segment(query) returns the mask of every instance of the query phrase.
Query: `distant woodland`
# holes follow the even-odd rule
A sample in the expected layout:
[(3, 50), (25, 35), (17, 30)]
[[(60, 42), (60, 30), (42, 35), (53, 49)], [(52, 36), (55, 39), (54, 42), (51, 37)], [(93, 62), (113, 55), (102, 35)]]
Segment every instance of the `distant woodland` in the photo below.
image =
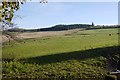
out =
[(94, 26), (93, 22), (92, 25), (88, 24), (75, 24), (65, 25), (61, 24), (53, 26), (48, 28), (44, 28), (32, 29), (26, 29), (16, 28), (8, 29), (9, 32), (34, 32), (47, 31), (61, 31), (65, 30), (78, 29), (83, 28), (87, 30), (94, 29), (99, 29), (112, 28), (120, 28), (120, 26), (116, 25), (107, 26), (103, 25), (102, 26), (100, 25)]

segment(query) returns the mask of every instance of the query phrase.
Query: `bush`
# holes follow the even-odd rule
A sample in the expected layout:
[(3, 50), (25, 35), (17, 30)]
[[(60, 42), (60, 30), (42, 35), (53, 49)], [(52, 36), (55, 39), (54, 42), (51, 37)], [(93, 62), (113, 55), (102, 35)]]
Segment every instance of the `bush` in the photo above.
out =
[(113, 75), (106, 75), (105, 78), (105, 80), (117, 80), (117, 76)]

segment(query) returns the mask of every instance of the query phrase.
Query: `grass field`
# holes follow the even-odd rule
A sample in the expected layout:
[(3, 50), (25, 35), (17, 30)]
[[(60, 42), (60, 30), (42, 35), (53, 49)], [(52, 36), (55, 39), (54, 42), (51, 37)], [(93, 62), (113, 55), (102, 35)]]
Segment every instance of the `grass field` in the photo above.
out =
[(116, 49), (118, 45), (118, 29), (116, 28), (114, 29), (104, 29), (88, 30), (78, 31), (71, 33), (73, 34), (68, 34), (53, 36), (38, 37), (38, 38), (25, 39), (17, 41), (11, 41), (10, 46), (8, 43), (4, 43), (3, 46), (3, 78), (63, 78), (61, 79), (68, 78), (103, 78), (108, 71), (107, 59), (106, 55), (111, 54), (117, 53), (118, 50)]

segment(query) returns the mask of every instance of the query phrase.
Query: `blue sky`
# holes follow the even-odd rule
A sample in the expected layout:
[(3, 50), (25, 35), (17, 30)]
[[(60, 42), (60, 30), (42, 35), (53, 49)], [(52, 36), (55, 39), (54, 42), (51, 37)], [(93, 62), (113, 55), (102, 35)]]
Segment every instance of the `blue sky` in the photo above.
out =
[(21, 4), (21, 8), (14, 14), (17, 15), (18, 15), (22, 17), (20, 20), (20, 18), (16, 18), (16, 16), (13, 18), (13, 22), (19, 26), (17, 27), (30, 29), (33, 28), (41, 28), (50, 27), (57, 24), (91, 24), (93, 21), (95, 25), (111, 25), (118, 24), (118, 3), (116, 2), (50, 2), (46, 4), (41, 4), (38, 2), (29, 2), (22, 5)]
[(118, 23), (120, 26), (120, 2), (119, 0), (118, 7)]

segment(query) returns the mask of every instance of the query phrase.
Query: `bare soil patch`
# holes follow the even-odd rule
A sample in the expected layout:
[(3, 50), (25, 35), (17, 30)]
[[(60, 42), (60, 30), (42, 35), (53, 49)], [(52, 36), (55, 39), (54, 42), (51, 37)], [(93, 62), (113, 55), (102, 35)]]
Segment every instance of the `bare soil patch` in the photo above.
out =
[(77, 32), (81, 30), (84, 30), (82, 29), (75, 29), (73, 30), (60, 31), (50, 31), (42, 32), (38, 32), (26, 33), (22, 33), (16, 36), (21, 39), (32, 38), (44, 37), (49, 36), (62, 36), (68, 34), (69, 34), (69, 35)]
[[(26, 32), (15, 35), (17, 36), (14, 36), (18, 38), (16, 39), (23, 39), (36, 38), (44, 37), (53, 36), (61, 36), (65, 35), (66, 37), (66, 35), (71, 36), (69, 35), (74, 34), (78, 32), (78, 31), (85, 30), (83, 29), (74, 29), (72, 30), (58, 31), (52, 31), (38, 32)], [(2, 36), (2, 42), (7, 42), (10, 40), (4, 35), (0, 36), (1, 38)], [(11, 40), (12, 40), (12, 39), (11, 38)]]

